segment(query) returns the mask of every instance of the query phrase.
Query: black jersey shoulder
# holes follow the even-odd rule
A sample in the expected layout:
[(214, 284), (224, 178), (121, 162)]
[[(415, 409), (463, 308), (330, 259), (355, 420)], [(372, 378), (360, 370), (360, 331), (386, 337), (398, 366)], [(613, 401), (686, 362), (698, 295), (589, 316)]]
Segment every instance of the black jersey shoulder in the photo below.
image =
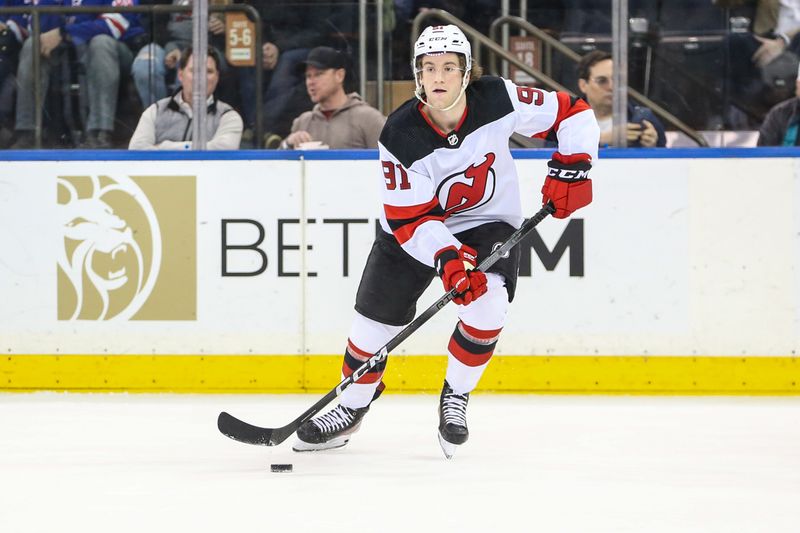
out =
[(438, 148), (457, 149), (466, 136), (483, 126), (496, 121), (513, 112), (513, 106), (506, 90), (504, 81), (497, 77), (485, 76), (470, 84), (466, 90), (467, 104), (467, 116), (457, 132), (459, 140), (456, 145), (452, 145), (426, 122), (418, 109), (419, 101), (415, 98), (410, 99), (388, 116), (380, 137), (380, 143), (406, 167), (423, 158)]
[(417, 108), (419, 102), (415, 97), (404, 103), (388, 116), (381, 133), (379, 140), (382, 145), (407, 168), (414, 162), (423, 158), (435, 149), (436, 135), (424, 120)]
[(502, 78), (493, 76), (484, 76), (470, 84), (467, 92), (469, 111), (467, 119), (462, 127), (462, 135), (468, 134), (470, 131), (463, 131), (468, 125), (472, 127), (472, 131), (482, 126), (498, 120), (513, 112), (513, 105), (507, 91), (505, 82)]

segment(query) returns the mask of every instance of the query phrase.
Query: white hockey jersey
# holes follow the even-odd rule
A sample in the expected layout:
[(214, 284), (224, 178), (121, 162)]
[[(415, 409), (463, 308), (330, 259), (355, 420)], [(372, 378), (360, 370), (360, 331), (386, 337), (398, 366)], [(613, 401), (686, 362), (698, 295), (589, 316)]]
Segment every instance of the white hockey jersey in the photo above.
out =
[(466, 90), (467, 105), (463, 116), (452, 132), (441, 132), (421, 110), (422, 104), (415, 99), (409, 100), (389, 116), (380, 137), (379, 148), (381, 164), (384, 211), (380, 221), (384, 231), (393, 233), (405, 251), (420, 262), (432, 266), (435, 254), (445, 247), (462, 245), (453, 234), (490, 222), (502, 221), (518, 228), (523, 221), (517, 172), (509, 148), (509, 138), (514, 132), (533, 137), (558, 139), (558, 153), (554, 156), (563, 160), (592, 162), (597, 157), (599, 130), (594, 114), (586, 103), (566, 94), (519, 86), (502, 78), (486, 76), (470, 84)]

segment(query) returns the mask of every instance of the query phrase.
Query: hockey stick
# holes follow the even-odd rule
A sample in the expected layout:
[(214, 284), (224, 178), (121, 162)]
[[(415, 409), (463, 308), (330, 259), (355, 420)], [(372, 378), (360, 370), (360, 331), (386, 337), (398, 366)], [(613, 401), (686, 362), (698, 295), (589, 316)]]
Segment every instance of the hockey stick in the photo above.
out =
[[(388, 354), (444, 307), (457, 295), (455, 289), (451, 289), (428, 308), (350, 375), (341, 381), (337, 386), (289, 424), (279, 428), (267, 428), (251, 425), (225, 412), (220, 413), (218, 419), (218, 428), (220, 432), (234, 440), (245, 443), (257, 445), (274, 446), (283, 442), (297, 430), (303, 423), (317, 414), (348, 387), (381, 362), (387, 358)], [(540, 222), (555, 211), (554, 207), (548, 203), (518, 229), (499, 247), (479, 264), (477, 269), (484, 272), (488, 269), (517, 244)]]

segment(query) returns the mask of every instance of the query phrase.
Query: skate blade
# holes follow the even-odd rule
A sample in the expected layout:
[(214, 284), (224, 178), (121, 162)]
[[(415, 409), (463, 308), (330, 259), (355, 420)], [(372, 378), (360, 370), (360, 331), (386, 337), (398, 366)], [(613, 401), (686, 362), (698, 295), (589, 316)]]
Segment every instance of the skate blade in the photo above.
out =
[(442, 437), (441, 433), (438, 434), (439, 443), (445, 456), (448, 460), (452, 458), (456, 450), (459, 445), (451, 443), (447, 441)]
[(297, 439), (292, 448), (294, 452), (310, 452), (330, 450), (344, 447), (349, 441), (349, 436), (345, 436), (343, 437), (335, 438), (328, 442), (315, 444), (316, 443), (308, 443), (299, 439)]

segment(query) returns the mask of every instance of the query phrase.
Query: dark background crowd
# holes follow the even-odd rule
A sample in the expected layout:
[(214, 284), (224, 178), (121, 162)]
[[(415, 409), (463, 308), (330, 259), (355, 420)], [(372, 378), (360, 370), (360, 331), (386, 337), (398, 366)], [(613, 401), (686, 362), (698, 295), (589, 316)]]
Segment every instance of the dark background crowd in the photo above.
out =
[[(631, 87), (696, 131), (761, 131), (759, 144), (797, 144), (796, 84), (800, 41), (800, 0), (629, 0), (628, 80)], [(180, 93), (180, 60), (193, 38), (190, 12), (174, 13), (48, 14), (41, 17), (40, 51), (43, 123), (41, 148), (126, 148), (145, 109)], [(359, 89), (359, 2), (255, 0), (244, 2), (256, 9), (261, 19), (263, 60), (259, 66), (232, 65), (226, 56), (227, 30), (224, 13), (211, 11), (208, 22), (209, 47), (217, 50), (214, 99), (230, 106), (241, 118), (241, 148), (284, 148), (300, 116), (316, 109), (330, 119), (330, 111), (308, 84), (308, 53), (319, 46), (338, 51), (344, 63), (314, 67), (343, 69), (341, 85), (347, 96)], [(36, 106), (30, 16), (21, 13), (0, 15), (0, 148), (35, 148)], [(485, 35), (501, 11), (500, 0), (378, 0), (383, 5), (384, 81), (400, 82), (414, 79), (409, 64), (412, 20), (425, 9), (444, 9)], [(511, 2), (511, 14), (521, 16), (582, 56), (611, 50), (611, 0), (528, 0), (524, 14), (519, 12), (519, 2)], [(611, 91), (607, 78), (585, 69), (582, 84), (580, 65), (556, 52), (536, 60), (550, 77), (589, 100), (592, 82), (603, 81)], [(38, 0), (38, 5), (68, 6), (191, 5), (192, 0)], [(367, 11), (370, 44), (366, 68), (368, 82), (376, 79), (376, 1), (371, 1)], [(628, 113), (645, 117), (637, 122), (641, 136), (654, 121), (645, 106), (633, 106)], [(656, 117), (652, 138), (654, 146), (664, 146), (664, 126)], [(388, 97), (380, 111), (386, 116), (403, 101)], [(1, 0), (4, 7), (29, 7), (32, 0)], [(261, 103), (262, 135), (256, 136), (257, 101)], [(376, 107), (377, 101), (373, 92), (355, 96)], [(211, 6), (237, 4), (237, 0), (208, 0)], [(256, 67), (264, 74), (259, 93), (256, 81)], [(340, 95), (330, 101), (344, 102)]]

